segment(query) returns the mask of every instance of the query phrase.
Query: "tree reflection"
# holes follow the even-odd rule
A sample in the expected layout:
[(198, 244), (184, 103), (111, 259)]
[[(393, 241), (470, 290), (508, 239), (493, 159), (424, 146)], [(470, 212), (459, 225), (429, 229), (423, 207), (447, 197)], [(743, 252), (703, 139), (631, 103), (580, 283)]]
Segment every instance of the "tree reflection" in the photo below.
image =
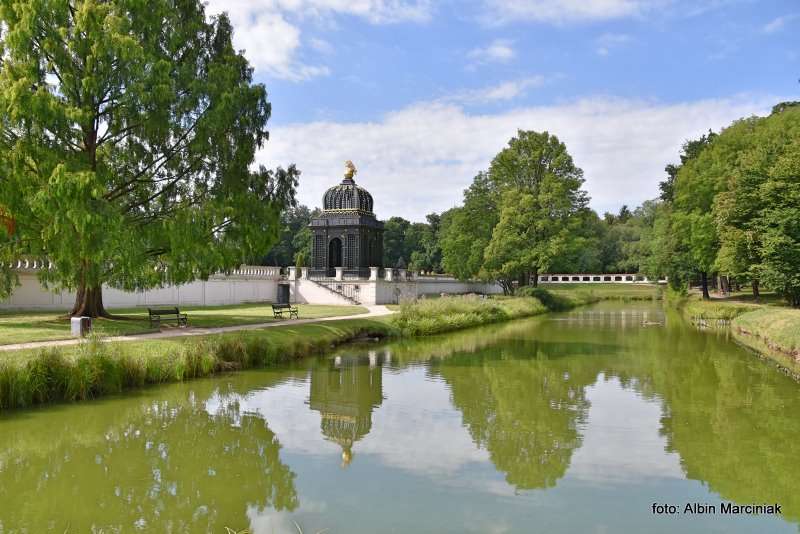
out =
[(797, 383), (779, 372), (771, 365), (733, 346), (729, 341), (710, 333), (684, 332), (674, 332), (660, 341), (656, 354), (673, 354), (672, 358), (653, 356), (642, 360), (640, 371), (652, 380), (652, 388), (664, 401), (662, 431), (668, 441), (668, 450), (679, 453), (686, 477), (703, 482), (723, 498), (742, 504), (772, 502), (782, 503), (784, 517), (800, 521), (800, 431), (797, 416), (800, 411), (800, 397)]
[(382, 403), (382, 369), (383, 357), (374, 352), (363, 356), (341, 355), (334, 358), (317, 361), (311, 372), (310, 398), (309, 403), (311, 409), (321, 413), (321, 431), (326, 438), (339, 444), (342, 449), (342, 466), (346, 468), (353, 460), (353, 445), (370, 432), (372, 424), (372, 411)]
[[(23, 527), (31, 532), (128, 531), (135, 527), (147, 531), (194, 532), (219, 531), (225, 527), (246, 524), (247, 507), (293, 510), (299, 505), (293, 473), (279, 458), (280, 443), (262, 418), (241, 412), (233, 396), (216, 396), (223, 401), (215, 415), (209, 414), (191, 391), (188, 396), (166, 396), (147, 402), (128, 399), (91, 406), (92, 410), (80, 409), (81, 418), (72, 418), (73, 427), (67, 431), (74, 439), (58, 440), (54, 446), (37, 447), (27, 453), (16, 451), (13, 457), (4, 456), (0, 469), (1, 530)], [(125, 416), (120, 419), (114, 412), (116, 408)]]
[(589, 352), (591, 347), (568, 343), (552, 344), (530, 341), (512, 341), (473, 353), (455, 355), (432, 365), (451, 387), (453, 403), (463, 413), (463, 420), (476, 444), (487, 450), (495, 467), (506, 474), (506, 481), (518, 489), (550, 488), (565, 474), (574, 451), (581, 443), (580, 426), (585, 420), (589, 407), (584, 388), (596, 380), (598, 369), (590, 358), (553, 356), (557, 354)]

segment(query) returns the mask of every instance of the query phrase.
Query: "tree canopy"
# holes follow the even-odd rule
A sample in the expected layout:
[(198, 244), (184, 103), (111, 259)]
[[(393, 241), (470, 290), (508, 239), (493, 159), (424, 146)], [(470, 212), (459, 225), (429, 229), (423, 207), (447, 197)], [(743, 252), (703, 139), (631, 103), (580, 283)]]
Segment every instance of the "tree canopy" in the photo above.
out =
[[(5, 217), (13, 221), (13, 231), (2, 232), (2, 260), (25, 256), (47, 260), (53, 266), (41, 272), (42, 281), (55, 287), (78, 290), (73, 314), (103, 315), (102, 284), (131, 289), (183, 282), (233, 268), (246, 259), (263, 255), (277, 238), (279, 212), (293, 200), (298, 173), (295, 168), (250, 171), (256, 150), (269, 138), (265, 127), (271, 111), (264, 86), (253, 83), (250, 64), (231, 45), (232, 26), (225, 14), (208, 20), (199, 0), (154, 0), (147, 2), (76, 0), (59, 2), (0, 1), (1, 58), (0, 73), (0, 206)], [(13, 276), (5, 271), (3, 293), (9, 292)]]

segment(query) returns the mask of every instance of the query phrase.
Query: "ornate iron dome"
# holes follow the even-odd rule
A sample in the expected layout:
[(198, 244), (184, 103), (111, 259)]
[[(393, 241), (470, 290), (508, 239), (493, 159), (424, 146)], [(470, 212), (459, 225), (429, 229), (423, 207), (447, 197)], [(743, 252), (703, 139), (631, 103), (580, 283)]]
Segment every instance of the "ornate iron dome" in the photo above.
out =
[(328, 189), (323, 196), (323, 210), (319, 217), (313, 219), (310, 225), (314, 236), (312, 244), (310, 274), (316, 277), (333, 277), (337, 267), (343, 268), (344, 275), (351, 277), (369, 277), (369, 267), (382, 267), (383, 243), (383, 223), (377, 220), (373, 212), (373, 197), (367, 190), (357, 185), (353, 178), (357, 171), (349, 160), (345, 165), (345, 175), (341, 183)]
[(323, 199), (323, 211), (355, 211), (369, 214), (373, 214), (373, 199), (370, 193), (363, 188), (359, 186), (351, 179), (345, 178), (340, 184), (330, 188), (325, 192)]

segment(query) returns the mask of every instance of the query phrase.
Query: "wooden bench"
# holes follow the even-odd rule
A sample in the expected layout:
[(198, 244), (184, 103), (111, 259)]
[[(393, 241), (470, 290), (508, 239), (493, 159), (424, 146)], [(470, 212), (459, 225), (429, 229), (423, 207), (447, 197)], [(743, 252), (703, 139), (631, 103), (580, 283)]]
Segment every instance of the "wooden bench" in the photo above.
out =
[(149, 319), (151, 328), (155, 326), (160, 326), (161, 322), (176, 322), (180, 327), (184, 327), (188, 325), (188, 315), (180, 313), (178, 307), (173, 308), (168, 308), (160, 309), (148, 308)]
[(290, 320), (293, 316), (296, 320), (298, 317), (298, 308), (294, 307), (287, 303), (279, 303), (277, 304), (272, 304), (272, 308), (273, 312), (275, 318), (283, 318), (284, 312), (288, 312)]

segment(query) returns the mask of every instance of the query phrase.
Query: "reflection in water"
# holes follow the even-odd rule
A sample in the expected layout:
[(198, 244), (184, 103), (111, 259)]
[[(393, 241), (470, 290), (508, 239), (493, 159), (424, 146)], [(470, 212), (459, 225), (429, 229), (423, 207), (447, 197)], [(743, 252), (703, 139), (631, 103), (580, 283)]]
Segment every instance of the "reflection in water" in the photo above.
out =
[(533, 341), (520, 341), (505, 347), (487, 349), (446, 359), (435, 366), (435, 370), (445, 379), (452, 389), (453, 404), (462, 412), (464, 421), (477, 445), (487, 449), (496, 468), (505, 473), (507, 482), (518, 489), (551, 488), (566, 472), (573, 452), (581, 443), (579, 427), (584, 422), (588, 408), (584, 388), (596, 379), (598, 366), (586, 365), (586, 360), (568, 355), (590, 349), (565, 343), (555, 345)]
[[(796, 531), (800, 516), (800, 420), (800, 385), (718, 336), (696, 331), (650, 304), (608, 304), (550, 318), (538, 318), (416, 341), (352, 346), (330, 358), (311, 359), (286, 368), (251, 372), (147, 390), (124, 398), (16, 412), (0, 417), (0, 533), (101, 531), (214, 532), (248, 527), (255, 533), (295, 531), (295, 519), (305, 531), (356, 532), (397, 531), (490, 531), (527, 532), (540, 526), (547, 532), (605, 531)], [(739, 503), (780, 502), (784, 517), (652, 518), (650, 502), (718, 502), (721, 498)], [(359, 461), (342, 471), (332, 459), (341, 455), (345, 467), (353, 461), (353, 449), (359, 449)]]
[(5, 421), (0, 446), (0, 501), (2, 505), (0, 532), (26, 527), (28, 532), (47, 532), (127, 531), (132, 528), (163, 531), (165, 526), (176, 532), (220, 531), (226, 525), (241, 524), (249, 506), (293, 510), (298, 502), (293, 473), (279, 458), (280, 444), (263, 420), (239, 411), (237, 404), (227, 404), (213, 416), (208, 414), (193, 393), (172, 389), (180, 394), (136, 403), (119, 414), (117, 403), (109, 402), (46, 409), (54, 416), (46, 418), (47, 427), (37, 426), (33, 435), (27, 435), (24, 420)]
[(342, 449), (342, 467), (349, 465), (353, 458), (352, 448), (355, 442), (367, 435), (372, 427), (372, 411), (383, 402), (382, 383), (382, 360), (374, 350), (364, 356), (338, 356), (331, 359), (319, 361), (312, 367), (310, 381), (310, 408), (321, 413), (321, 431), (326, 438), (340, 445)]

